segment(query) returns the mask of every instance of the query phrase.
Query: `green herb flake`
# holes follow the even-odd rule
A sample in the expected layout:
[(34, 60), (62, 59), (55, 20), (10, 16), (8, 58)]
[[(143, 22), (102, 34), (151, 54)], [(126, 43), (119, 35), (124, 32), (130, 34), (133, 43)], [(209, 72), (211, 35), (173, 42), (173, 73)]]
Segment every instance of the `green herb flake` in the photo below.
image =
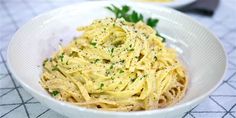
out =
[(157, 56), (154, 56), (154, 60), (157, 61)]
[(107, 69), (105, 73), (106, 75), (107, 77), (110, 73)]
[(132, 49), (128, 49), (128, 51), (134, 51), (134, 48), (130, 48)]
[(122, 70), (120, 70), (119, 73), (124, 73), (124, 71)]
[(144, 76), (140, 77), (140, 81), (141, 80), (149, 75), (145, 74)]
[(58, 71), (59, 70), (58, 65), (54, 66), (53, 65), (52, 71)]
[(43, 66), (45, 66), (49, 59), (45, 59), (43, 62)]
[(114, 48), (111, 48), (111, 53), (115, 52), (114, 51)]
[(95, 59), (94, 63), (97, 63), (99, 60), (100, 59)]
[(95, 47), (97, 43), (95, 42), (90, 42), (90, 46), (91, 45)]
[(122, 63), (123, 63), (126, 61), (124, 60), (119, 61)]
[(132, 83), (133, 82), (137, 79), (135, 78), (132, 78), (130, 79)]
[(76, 51), (72, 51), (69, 55), (71, 57), (72, 56), (73, 57), (77, 55), (77, 52)]
[(146, 74), (142, 77), (147, 77), (149, 75)]
[(114, 80), (114, 77), (111, 77), (111, 80)]
[(122, 44), (122, 41), (117, 41), (112, 44), (116, 47), (117, 47)]
[(110, 69), (113, 69), (113, 65), (115, 64), (111, 64)]
[(59, 94), (59, 92), (58, 91), (54, 91), (50, 93), (52, 94), (50, 95), (55, 96)]
[(100, 89), (101, 91), (104, 86), (103, 82), (102, 84), (101, 82), (99, 89)]
[(62, 62), (63, 62), (64, 56), (65, 53), (63, 52), (59, 57), (59, 58), (61, 61)]

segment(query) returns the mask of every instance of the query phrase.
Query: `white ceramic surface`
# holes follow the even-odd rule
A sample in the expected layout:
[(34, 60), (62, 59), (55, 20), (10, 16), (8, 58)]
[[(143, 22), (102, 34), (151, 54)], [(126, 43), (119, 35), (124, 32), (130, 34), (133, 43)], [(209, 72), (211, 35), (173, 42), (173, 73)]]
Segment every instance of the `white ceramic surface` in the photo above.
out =
[(75, 36), (81, 35), (76, 30), (77, 26), (87, 25), (96, 18), (103, 18), (107, 16), (112, 16), (112, 14), (104, 8), (112, 3), (116, 5), (123, 5), (123, 2), (105, 1), (101, 1), (97, 2), (86, 2), (61, 8), (42, 14), (32, 19), (18, 30), (10, 42), (7, 53), (7, 63), (9, 68), (13, 75), (25, 89), (43, 104), (56, 111), (67, 116), (75, 118), (77, 117), (82, 118), (107, 118), (111, 117), (116, 118), (123, 118), (125, 117), (134, 118), (138, 117), (143, 118), (159, 117), (157, 118), (174, 118), (181, 117), (186, 112), (198, 104), (212, 92), (213, 92), (222, 81), (227, 65), (227, 59), (222, 46), (216, 37), (205, 28), (197, 23), (187, 16), (181, 13), (171, 9), (160, 7), (151, 6), (135, 3), (126, 3), (131, 7), (142, 13), (147, 17), (154, 17), (160, 19), (160, 21), (157, 28), (160, 33), (168, 38), (167, 42), (168, 46), (176, 48), (186, 64), (190, 75), (190, 82), (186, 97), (177, 104), (167, 108), (155, 110), (134, 112), (111, 112), (88, 109), (62, 102), (54, 99), (43, 89), (39, 83), (40, 76), (42, 67), (38, 67), (46, 57), (49, 57), (52, 53), (58, 49), (58, 44), (62, 38), (63, 40), (63, 45), (67, 44)]
[[(192, 3), (196, 1), (197, 0), (173, 0), (169, 2), (140, 2), (142, 3), (151, 4), (149, 5), (159, 6), (160, 5), (174, 8), (178, 8), (183, 7)], [(139, 0), (129, 0), (130, 1), (134, 1), (139, 2)], [(127, 0), (123, 0), (126, 1), (127, 1)]]

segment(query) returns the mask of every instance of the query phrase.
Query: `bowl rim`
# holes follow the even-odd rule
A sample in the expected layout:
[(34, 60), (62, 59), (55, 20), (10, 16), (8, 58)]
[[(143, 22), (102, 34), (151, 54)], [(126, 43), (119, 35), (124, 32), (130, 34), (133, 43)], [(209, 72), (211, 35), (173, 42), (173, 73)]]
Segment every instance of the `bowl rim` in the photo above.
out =
[(162, 5), (167, 7), (176, 8), (180, 8), (191, 4), (197, 1), (198, 0), (176, 0), (168, 2), (164, 2), (150, 1), (144, 1), (132, 0), (128, 0), (132, 2), (133, 1), (134, 2), (138, 2), (147, 4), (158, 5)]
[(160, 6), (156, 7), (151, 5), (146, 4), (144, 5), (149, 7), (147, 8), (151, 10), (154, 9), (160, 9), (173, 12), (179, 15), (184, 17), (197, 25), (207, 32), (209, 34), (213, 36), (216, 41), (220, 46), (222, 51), (223, 51), (224, 55), (225, 62), (224, 63), (224, 71), (222, 75), (221, 74), (221, 78), (213, 87), (203, 94), (195, 98), (194, 99), (183, 104), (177, 104), (170, 107), (159, 109), (150, 110), (142, 111), (127, 112), (113, 111), (98, 110), (94, 109), (86, 108), (74, 105), (70, 103), (57, 100), (56, 99), (43, 94), (41, 94), (35, 89), (31, 87), (26, 83), (24, 83), (18, 75), (17, 75), (15, 70), (11, 64), (10, 60), (10, 56), (11, 44), (16, 40), (17, 40), (16, 36), (19, 32), (20, 31), (29, 24), (33, 22), (39, 18), (45, 15), (55, 12), (67, 9), (68, 8), (73, 8), (76, 6), (83, 6), (95, 4), (104, 4), (102, 3), (109, 4), (107, 3), (114, 4), (125, 4), (130, 3), (140, 5), (137, 7), (140, 7), (141, 3), (128, 2), (116, 1), (108, 1), (102, 0), (100, 1), (90, 1), (78, 3), (72, 5), (68, 5), (54, 9), (44, 13), (40, 14), (33, 18), (23, 25), (15, 32), (10, 41), (7, 48), (7, 52), (6, 63), (8, 68), (16, 80), (32, 95), (32, 93), (36, 94), (38, 96), (47, 100), (48, 101), (53, 102), (62, 106), (69, 108), (75, 109), (79, 111), (83, 111), (100, 114), (113, 115), (122, 115), (126, 116), (133, 115), (139, 115), (156, 114), (165, 113), (176, 110), (177, 109), (185, 108), (187, 106), (194, 105), (211, 94), (223, 81), (226, 75), (226, 73), (228, 66), (228, 59), (224, 46), (216, 36), (204, 26), (199, 23), (195, 20), (193, 19), (189, 16), (176, 10), (169, 8)]

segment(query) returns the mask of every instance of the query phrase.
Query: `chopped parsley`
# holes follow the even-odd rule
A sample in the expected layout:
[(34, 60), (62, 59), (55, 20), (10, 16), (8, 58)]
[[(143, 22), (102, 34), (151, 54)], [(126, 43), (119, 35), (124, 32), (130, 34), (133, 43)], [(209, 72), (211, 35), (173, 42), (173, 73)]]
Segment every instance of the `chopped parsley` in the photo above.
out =
[(52, 71), (58, 71), (59, 70), (58, 65), (54, 66), (53, 65)]
[(75, 51), (73, 51), (68, 55), (73, 57), (77, 55), (77, 52)]
[(120, 70), (119, 73), (124, 73), (124, 71), (122, 70)]
[(111, 55), (114, 51), (114, 48), (111, 48)]
[(44, 60), (43, 65), (44, 67), (46, 65), (46, 61), (47, 63), (49, 59), (45, 59), (47, 60)]
[(90, 46), (91, 45), (95, 47), (97, 43), (95, 42), (90, 42)]
[(137, 79), (135, 78), (132, 78), (130, 79), (132, 83), (133, 82)]
[(121, 39), (120, 41), (117, 41), (112, 44), (116, 47), (117, 47), (122, 44), (122, 43)]
[(106, 74), (107, 77), (110, 73), (109, 70), (106, 70), (105, 74)]
[(55, 96), (59, 94), (59, 92), (58, 91), (54, 91), (50, 93), (52, 94), (50, 95)]
[(99, 89), (100, 89), (101, 91), (104, 86), (103, 82), (102, 84), (101, 82)]
[(119, 61), (122, 63), (123, 63), (126, 61), (124, 60)]
[(59, 58), (61, 61), (62, 62), (63, 62), (64, 56), (65, 53), (63, 52), (59, 57)]
[(114, 80), (114, 77), (111, 77), (111, 80)]
[(128, 49), (128, 51), (134, 51), (134, 48), (130, 48), (132, 49)]
[(157, 56), (154, 56), (154, 60), (157, 61)]
[(105, 63), (109, 63), (111, 61), (108, 59), (103, 59), (104, 64)]
[(113, 65), (115, 64), (111, 64), (110, 69), (113, 69)]
[(99, 60), (100, 59), (95, 59), (94, 63), (97, 63)]
[(145, 74), (144, 76), (139, 79), (141, 80), (149, 75)]

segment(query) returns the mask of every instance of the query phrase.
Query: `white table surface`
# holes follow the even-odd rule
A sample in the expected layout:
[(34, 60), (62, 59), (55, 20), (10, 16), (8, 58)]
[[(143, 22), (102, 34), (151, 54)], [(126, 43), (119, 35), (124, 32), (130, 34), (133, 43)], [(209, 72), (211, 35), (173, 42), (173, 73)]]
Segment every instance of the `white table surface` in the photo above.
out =
[[(0, 0), (0, 118), (62, 118), (66, 117), (57, 113), (42, 105), (35, 99), (32, 96), (25, 92), (23, 88), (12, 77), (5, 63), (6, 61), (6, 49), (9, 41), (11, 37), (20, 26), (26, 22), (31, 18), (43, 12), (62, 6), (70, 4), (77, 2), (86, 1), (84, 0)], [(216, 91), (209, 96), (206, 100), (190, 111), (182, 118), (236, 118), (236, 0), (221, 0), (220, 4), (213, 17), (192, 14), (188, 14), (193, 18), (197, 20), (204, 25), (215, 34), (219, 37), (224, 46), (229, 58), (229, 63), (227, 75), (224, 81)]]

